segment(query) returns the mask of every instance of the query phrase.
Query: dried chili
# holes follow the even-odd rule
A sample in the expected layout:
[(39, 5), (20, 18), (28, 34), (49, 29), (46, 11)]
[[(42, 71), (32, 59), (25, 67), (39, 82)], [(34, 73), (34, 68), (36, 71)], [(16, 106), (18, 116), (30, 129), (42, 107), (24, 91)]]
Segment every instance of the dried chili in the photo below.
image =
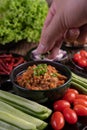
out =
[(15, 56), (12, 54), (0, 54), (0, 74), (3, 75), (9, 75), (13, 68), (26, 61), (24, 59), (22, 56)]

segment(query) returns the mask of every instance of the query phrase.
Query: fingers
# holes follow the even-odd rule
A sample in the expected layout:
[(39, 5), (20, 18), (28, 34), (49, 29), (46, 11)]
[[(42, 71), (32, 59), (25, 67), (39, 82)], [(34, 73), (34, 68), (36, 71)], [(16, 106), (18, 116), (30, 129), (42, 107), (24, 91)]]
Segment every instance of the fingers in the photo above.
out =
[(87, 44), (87, 24), (83, 26), (80, 28), (80, 34), (77, 40), (79, 44), (80, 43), (83, 44)]
[(71, 29), (66, 32), (64, 36), (66, 42), (68, 42), (72, 45), (71, 46), (73, 45), (74, 46), (81, 46), (85, 44), (87, 44), (87, 24), (79, 28)]
[[(48, 52), (46, 51), (51, 51), (52, 53), (51, 57), (55, 57), (56, 53), (59, 48), (60, 47), (56, 46), (56, 45), (60, 44), (63, 39), (64, 41), (64, 33), (65, 35), (66, 40), (69, 40), (72, 44), (74, 40), (75, 41), (77, 45), (78, 42), (84, 41), (86, 44), (87, 40), (85, 32), (87, 31), (81, 28), (81, 30), (79, 30), (79, 27), (83, 26), (86, 22), (87, 24), (87, 17), (85, 13), (83, 14), (83, 10), (84, 8), (84, 13), (85, 11), (84, 7), (85, 9), (86, 5), (84, 3), (86, 2), (78, 0), (76, 3), (75, 0), (53, 0), (52, 4), (49, 10), (49, 12), (48, 14), (42, 30), (41, 36), (40, 43), (37, 48), (34, 52), (34, 53), (38, 54), (42, 54)], [(56, 44), (56, 41), (58, 41), (58, 44)], [(79, 4), (79, 8), (78, 10), (78, 6)], [(75, 29), (70, 29), (73, 28)], [(66, 31), (66, 35), (65, 33)]]
[[(46, 53), (48, 51), (52, 50), (53, 46), (55, 46), (55, 42), (58, 41), (60, 41), (60, 38), (62, 41), (64, 34), (64, 33), (66, 29), (63, 28), (61, 20), (61, 16), (62, 16), (60, 12), (60, 15), (57, 15), (56, 10), (56, 6), (55, 1), (53, 2), (47, 17), (46, 21), (44, 25), (44, 27), (42, 31), (40, 42), (39, 47), (38, 45), (37, 52), (38, 54), (42, 53)], [(60, 11), (61, 13), (61, 10)]]
[(42, 52), (42, 54), (48, 51), (52, 48), (53, 44), (52, 44), (47, 40), (49, 36), (49, 30), (48, 32), (46, 31), (52, 20), (55, 14), (55, 8), (53, 3), (50, 9), (44, 24), (44, 26), (42, 30), (40, 42), (37, 48), (34, 52), (36, 54), (41, 54)]
[(55, 59), (59, 52), (60, 47), (61, 49), (62, 41), (60, 45), (60, 41), (56, 41), (55, 45), (52, 49), (50, 55), (49, 53), (48, 59)]
[(80, 32), (79, 28), (73, 28), (75, 29), (70, 29), (66, 31), (65, 36), (64, 34), (65, 41), (71, 42), (75, 42), (73, 41), (77, 40), (78, 36), (79, 38)]
[(50, 8), (47, 16), (44, 24), (42, 32), (43, 31), (48, 27), (48, 26), (51, 22), (55, 14), (55, 7), (53, 3), (51, 7), (52, 8)]

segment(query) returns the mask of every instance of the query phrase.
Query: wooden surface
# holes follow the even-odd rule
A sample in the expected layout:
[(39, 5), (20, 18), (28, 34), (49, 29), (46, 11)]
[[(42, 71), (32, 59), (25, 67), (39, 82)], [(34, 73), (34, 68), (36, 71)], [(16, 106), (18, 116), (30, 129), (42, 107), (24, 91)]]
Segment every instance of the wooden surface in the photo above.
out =
[(39, 44), (37, 43), (29, 43), (25, 41), (21, 41), (17, 43), (12, 43), (4, 45), (0, 45), (0, 51), (1, 53), (4, 52), (10, 53), (8, 52), (20, 54), (24, 56), (26, 55), (28, 51), (34, 47), (35, 47)]

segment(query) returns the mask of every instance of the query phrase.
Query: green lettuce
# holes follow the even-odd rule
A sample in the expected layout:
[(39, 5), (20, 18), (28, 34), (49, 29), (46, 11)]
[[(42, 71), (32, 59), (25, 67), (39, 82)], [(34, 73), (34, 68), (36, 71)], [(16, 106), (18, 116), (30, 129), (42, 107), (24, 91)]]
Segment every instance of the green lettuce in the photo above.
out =
[(15, 43), (21, 40), (27, 39), (26, 40), (29, 42), (35, 42), (35, 43), (39, 42), (39, 37), (40, 39), (41, 32), (44, 22), (45, 19), (48, 11), (48, 7), (46, 1), (44, 0), (0, 0), (0, 44), (2, 44), (4, 45), (8, 43), (15, 42)]

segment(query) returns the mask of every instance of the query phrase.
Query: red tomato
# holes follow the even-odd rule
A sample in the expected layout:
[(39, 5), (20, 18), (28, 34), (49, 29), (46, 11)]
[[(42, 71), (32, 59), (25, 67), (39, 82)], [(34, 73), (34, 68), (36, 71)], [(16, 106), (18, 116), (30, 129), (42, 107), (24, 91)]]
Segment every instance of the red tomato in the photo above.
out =
[(87, 100), (87, 95), (82, 94), (78, 94), (77, 96), (76, 94), (76, 99), (83, 99)]
[(87, 100), (83, 99), (75, 99), (74, 102), (74, 106), (78, 104), (81, 105), (86, 106), (87, 108)]
[(86, 67), (87, 65), (87, 60), (85, 58), (81, 58), (78, 62), (78, 65), (81, 67)]
[(65, 100), (71, 103), (73, 102), (76, 97), (76, 94), (73, 92), (66, 92), (63, 98)]
[(73, 109), (74, 109), (74, 110), (78, 116), (87, 116), (87, 107), (86, 107), (82, 105), (75, 105)]
[(77, 62), (81, 59), (81, 55), (79, 53), (75, 53), (73, 57), (73, 59), (76, 63)]
[(57, 111), (53, 113), (51, 117), (51, 125), (54, 130), (61, 130), (64, 126), (65, 122), (63, 114), (60, 112)]
[(77, 121), (78, 120), (76, 112), (70, 108), (65, 108), (63, 112), (64, 117), (66, 121), (70, 124), (75, 124)]
[(63, 108), (70, 107), (70, 103), (68, 101), (64, 100), (60, 100), (56, 101), (53, 105), (54, 110), (57, 111), (61, 111), (61, 112), (65, 109)]
[(69, 92), (74, 92), (76, 95), (80, 93), (75, 89), (71, 88), (70, 88), (66, 91)]
[(84, 57), (87, 58), (87, 51), (85, 50), (80, 50), (80, 54), (84, 59)]

